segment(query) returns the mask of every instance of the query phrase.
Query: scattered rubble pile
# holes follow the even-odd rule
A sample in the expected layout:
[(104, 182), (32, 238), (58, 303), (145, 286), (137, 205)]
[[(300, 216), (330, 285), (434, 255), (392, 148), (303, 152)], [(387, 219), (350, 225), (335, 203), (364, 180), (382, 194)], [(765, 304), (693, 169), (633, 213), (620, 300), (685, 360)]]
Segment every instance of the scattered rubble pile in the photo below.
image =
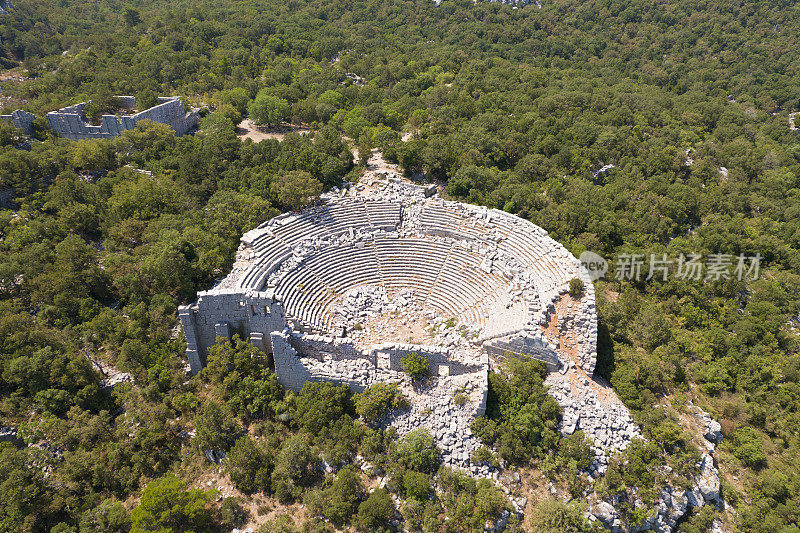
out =
[(120, 383), (129, 382), (133, 382), (133, 376), (129, 373), (120, 371), (113, 366), (93, 357), (90, 357), (87, 353), (87, 358), (90, 362), (92, 366), (102, 377), (99, 383), (102, 388), (107, 389), (111, 389)]
[[(706, 450), (697, 465), (699, 473), (694, 481), (694, 485), (689, 489), (667, 486), (662, 490), (655, 515), (645, 520), (639, 527), (630, 530), (634, 532), (653, 531), (660, 533), (668, 533), (674, 530), (679, 521), (691, 510), (706, 505), (714, 505), (723, 510), (727, 505), (721, 495), (719, 472), (714, 463), (713, 453), (716, 445), (722, 440), (721, 425), (712, 419), (710, 415), (698, 407), (690, 406), (697, 421), (703, 430)], [(590, 518), (600, 520), (603, 525), (615, 533), (619, 533), (626, 530), (614, 506), (610, 502), (600, 501), (591, 506)], [(722, 531), (721, 524), (716, 520), (712, 525), (711, 532), (718, 533)]]
[(549, 392), (559, 403), (563, 410), (561, 432), (568, 435), (582, 429), (586, 438), (590, 440), (596, 453), (592, 466), (592, 474), (596, 475), (604, 473), (607, 467), (609, 454), (624, 450), (633, 438), (641, 436), (639, 428), (634, 423), (627, 409), (615, 395), (603, 395), (594, 388), (591, 381), (586, 377), (568, 376), (558, 373), (551, 373), (545, 382), (549, 387)]
[(0, 442), (10, 442), (14, 441), (17, 437), (17, 432), (15, 428), (8, 426), (0, 426)]
[(401, 289), (391, 299), (383, 287), (379, 286), (366, 286), (350, 289), (345, 295), (334, 311), (335, 317), (333, 323), (335, 328), (343, 327), (354, 334), (362, 328), (362, 324), (370, 319), (385, 313), (401, 313), (407, 316), (412, 310), (416, 301), (413, 290), (407, 289)]

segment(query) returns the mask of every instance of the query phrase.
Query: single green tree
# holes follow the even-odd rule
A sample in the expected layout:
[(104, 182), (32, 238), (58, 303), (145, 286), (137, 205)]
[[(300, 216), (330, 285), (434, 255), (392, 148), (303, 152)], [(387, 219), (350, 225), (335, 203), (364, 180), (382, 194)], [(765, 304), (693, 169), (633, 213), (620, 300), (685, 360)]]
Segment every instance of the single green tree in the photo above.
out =
[(372, 492), (367, 499), (360, 504), (358, 508), (358, 513), (354, 523), (358, 531), (374, 533), (380, 533), (389, 531), (389, 522), (394, 515), (395, 511), (394, 503), (386, 490), (381, 487)]
[(408, 470), (412, 470), (431, 474), (434, 473), (439, 465), (439, 450), (435, 445), (434, 440), (429, 431), (425, 428), (419, 428), (406, 435), (397, 445), (392, 458), (396, 464)]
[(211, 500), (211, 494), (197, 489), (187, 489), (187, 484), (176, 477), (171, 473), (160, 479), (150, 482), (144, 490), (138, 506), (132, 511), (131, 516), (134, 531), (151, 531), (155, 532), (168, 531), (180, 532), (203, 531), (211, 525), (211, 514), (205, 505)]
[(272, 466), (270, 456), (246, 434), (238, 439), (224, 459), (224, 467), (235, 487), (246, 494), (263, 491), (269, 492), (269, 484)]
[(579, 298), (583, 294), (584, 288), (584, 282), (578, 278), (574, 278), (569, 281), (569, 294), (574, 298)]
[(248, 106), (248, 112), (250, 117), (257, 125), (276, 126), (288, 118), (290, 111), (290, 105), (286, 100), (272, 95), (266, 89), (262, 89)]
[(240, 527), (247, 522), (250, 517), (249, 511), (243, 506), (240, 498), (234, 497), (229, 497), (224, 499), (220, 507), (220, 518), (222, 522), (228, 529), (232, 530)]
[(247, 110), (249, 99), (247, 90), (242, 87), (237, 87), (230, 89), (221, 91), (216, 94), (214, 98), (219, 104), (228, 104), (238, 111), (241, 117)]
[(96, 507), (85, 512), (82, 516), (80, 522), (80, 533), (127, 533), (131, 528), (131, 519), (128, 511), (121, 502), (113, 499), (106, 499)]
[(141, 21), (141, 17), (139, 12), (135, 9), (129, 7), (124, 10), (123, 17), (125, 24), (131, 27), (138, 25)]
[(302, 493), (302, 488), (311, 484), (317, 475), (317, 467), (319, 463), (319, 457), (309, 445), (304, 434), (299, 434), (288, 438), (283, 444), (275, 459), (275, 466), (272, 476), (271, 485), (274, 493), (281, 501), (290, 501), (299, 497)]
[(415, 381), (418, 381), (430, 375), (430, 364), (427, 358), (416, 353), (411, 353), (401, 359), (401, 367), (405, 373)]
[(194, 440), (196, 446), (202, 451), (228, 451), (234, 443), (238, 428), (232, 417), (225, 407), (212, 400), (206, 403), (195, 420), (195, 426), (196, 434)]
[(426, 500), (431, 491), (431, 485), (429, 476), (423, 473), (414, 471), (407, 471), (403, 477), (403, 487), (407, 498), (414, 498), (421, 501)]
[(295, 400), (294, 418), (301, 427), (312, 434), (318, 434), (323, 427), (328, 427), (346, 413), (348, 406), (349, 388), (345, 385), (338, 386), (329, 382), (306, 382)]
[(293, 210), (297, 210), (318, 200), (323, 188), (323, 184), (308, 172), (300, 170), (295, 170), (286, 173), (273, 181), (271, 188), (279, 204), (283, 205)]
[(364, 494), (364, 487), (354, 468), (349, 465), (341, 469), (329, 485), (320, 491), (311, 492), (306, 497), (304, 502), (314, 515), (323, 517), (340, 527), (349, 522), (353, 514), (357, 511), (359, 503), (362, 499)]
[(361, 393), (357, 394), (354, 398), (356, 413), (369, 424), (374, 424), (393, 410), (398, 409), (407, 409), (409, 406), (408, 398), (399, 391), (398, 383), (377, 383), (369, 387)]
[(536, 503), (528, 521), (529, 529), (534, 533), (589, 533), (592, 529), (588, 521), (578, 507), (550, 498), (546, 498)]

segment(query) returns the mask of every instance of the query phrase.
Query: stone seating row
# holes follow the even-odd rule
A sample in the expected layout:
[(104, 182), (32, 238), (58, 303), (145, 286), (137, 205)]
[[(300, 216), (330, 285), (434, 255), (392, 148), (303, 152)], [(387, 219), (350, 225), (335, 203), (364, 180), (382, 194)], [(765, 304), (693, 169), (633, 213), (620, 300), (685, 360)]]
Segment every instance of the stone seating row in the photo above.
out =
[(325, 205), (317, 214), (314, 220), (318, 224), (322, 226), (332, 235), (338, 235), (351, 231), (349, 230), (357, 231), (361, 229), (369, 229), (371, 226), (363, 201), (341, 200), (339, 202)]
[(399, 203), (387, 202), (371, 201), (364, 203), (367, 215), (371, 225), (377, 229), (382, 229), (388, 231), (397, 229), (401, 221), (401, 207)]
[[(574, 258), (564, 249), (549, 237), (539, 235), (534, 231), (535, 227), (531, 224), (523, 224), (517, 223), (505, 233), (505, 239), (498, 245), (499, 249), (516, 256), (524, 262), (533, 267), (540, 265), (543, 259), (545, 260), (544, 268), (549, 276), (554, 276), (556, 280), (566, 278), (575, 267)], [(530, 226), (533, 231), (527, 232), (525, 226)], [(503, 220), (497, 220), (501, 225)]]
[(381, 238), (375, 240), (376, 248), (376, 257), (384, 277), (384, 285), (390, 289), (400, 289), (407, 287), (414, 289), (417, 294), (426, 294), (435, 280), (444, 263), (450, 244), (421, 239), (409, 238), (403, 239)]
[(287, 311), (320, 330), (326, 330), (331, 324), (333, 317), (332, 305), (339, 295), (356, 286), (380, 284), (382, 280), (373, 249), (375, 245), (366, 245), (362, 248), (346, 245), (327, 248), (309, 258), (298, 267), (310, 271), (314, 276), (305, 276), (306, 283), (297, 298), (289, 297), (293, 293), (291, 285), (296, 282), (293, 276), (280, 281), (279, 286), (283, 293), (285, 285), (287, 297), (291, 300), (286, 302)]
[(437, 300), (444, 297), (448, 294), (452, 294), (457, 303), (457, 308), (464, 309), (472, 307), (483, 300), (500, 287), (509, 284), (507, 280), (495, 275), (484, 272), (479, 269), (480, 259), (454, 248), (451, 253), (438, 281), (431, 291), (428, 300)]
[(290, 245), (304, 239), (330, 237), (327, 227), (319, 224), (308, 214), (297, 215), (295, 220), (290, 223), (270, 227), (273, 233), (286, 244)]
[(282, 252), (278, 255), (272, 256), (268, 260), (264, 260), (262, 265), (261, 263), (248, 269), (239, 281), (237, 286), (243, 289), (260, 290), (264, 289), (271, 275), (276, 270), (280, 267), (283, 261), (290, 258), (292, 252), (287, 249)]
[(292, 214), (287, 217), (276, 217), (262, 226), (269, 229), (279, 238), (288, 244), (311, 238), (321, 238), (340, 234), (346, 231), (351, 227), (355, 230), (362, 226), (367, 227), (369, 226), (365, 213), (363, 202), (346, 199), (341, 199), (334, 203), (327, 203), (298, 214)]
[(488, 237), (485, 231), (481, 228), (472, 227), (473, 221), (462, 216), (437, 203), (427, 203), (420, 212), (420, 221), (424, 229), (427, 233), (461, 239), (481, 241), (485, 241)]
[(529, 276), (533, 279), (541, 298), (543, 302), (548, 302), (558, 297), (562, 289), (570, 279), (578, 274), (573, 262), (559, 256), (554, 247), (548, 247), (542, 239), (527, 235), (518, 230), (507, 235), (505, 239), (498, 245), (499, 249), (508, 255), (515, 257), (526, 265)]
[[(435, 285), (444, 271), (449, 245), (445, 243), (430, 242), (419, 239), (405, 239), (394, 242), (391, 238), (379, 242), (378, 256), (384, 276), (384, 283), (387, 288), (397, 290), (410, 287), (420, 299), (425, 299)], [(458, 310), (459, 303), (454, 294), (447, 294), (438, 300), (427, 300), (428, 304), (435, 308), (444, 316), (453, 316)]]
[(467, 307), (455, 317), (459, 323), (468, 324), (472, 329), (478, 330), (482, 336), (484, 328), (490, 328), (495, 320), (500, 320), (526, 323), (528, 318), (523, 307), (518, 317), (508, 317), (508, 311), (506, 308), (510, 297), (505, 286), (499, 288), (478, 301)]
[(288, 245), (298, 241), (314, 237), (323, 238), (349, 232), (351, 227), (354, 231), (371, 228), (389, 230), (396, 228), (400, 221), (400, 205), (388, 202), (368, 202), (349, 200), (341, 200), (337, 202), (321, 206), (312, 211), (296, 214), (292, 213), (276, 217), (259, 226), (257, 230), (262, 230), (258, 235), (246, 243), (258, 251), (264, 241), (268, 241), (273, 235)]
[(368, 244), (360, 248), (353, 246), (344, 246), (327, 248), (307, 260), (305, 266), (316, 273), (324, 283), (335, 291), (342, 293), (353, 287), (365, 284), (377, 284), (382, 281), (373, 249), (374, 245)]
[(313, 327), (320, 329), (324, 328), (326, 322), (322, 312), (324, 302), (335, 297), (333, 290), (328, 287), (310, 270), (300, 264), (284, 276), (276, 286), (276, 297), (283, 302), (287, 317), (295, 318)]
[[(374, 228), (388, 230), (395, 229), (400, 221), (400, 205), (387, 202), (374, 202), (348, 201), (341, 205), (337, 203), (323, 206), (311, 213), (276, 217), (272, 225), (269, 221), (258, 228), (262, 231), (248, 242), (257, 256), (254, 264), (239, 282), (239, 287), (254, 288), (261, 288), (276, 264), (286, 259), (291, 253), (287, 244), (312, 237), (326, 237), (354, 230)], [(372, 220), (367, 214), (366, 205), (372, 205), (370, 209), (376, 222), (372, 224)]]
[[(510, 220), (511, 214), (493, 210), (490, 225), (498, 227), (505, 238), (498, 246), (501, 251), (520, 260), (536, 280), (536, 285), (549, 301), (560, 294), (560, 287), (568, 281), (559, 257), (558, 251), (564, 251), (554, 242), (549, 239), (544, 231), (530, 224), (521, 223), (517, 220)], [(470, 219), (452, 211), (441, 205), (433, 203), (425, 206), (421, 215), (424, 224), (434, 228), (430, 233), (454, 237), (475, 239), (477, 235), (484, 239), (486, 235), (472, 227)], [(564, 264), (570, 264), (569, 258), (564, 257)]]
[[(389, 289), (412, 288), (420, 295), (427, 295), (428, 304), (437, 308), (443, 315), (456, 317), (461, 322), (473, 324), (484, 330), (482, 336), (493, 337), (503, 332), (523, 327), (530, 321), (532, 309), (521, 297), (507, 310), (508, 298), (499, 301), (494, 295), (498, 288), (508, 285), (508, 278), (494, 273), (487, 273), (480, 269), (481, 257), (445, 242), (422, 239), (377, 238), (373, 243), (367, 243), (360, 248), (350, 245), (338, 245), (326, 248), (308, 258), (298, 269), (309, 269), (309, 274), (291, 273), (278, 282), (277, 294), (284, 297), (288, 313), (318, 328), (324, 328), (333, 316), (331, 308), (338, 294), (358, 285), (383, 285)], [(307, 216), (300, 216), (290, 224), (273, 229), (281, 240), (306, 237), (318, 234), (335, 234), (361, 227), (395, 229), (400, 219), (400, 205), (392, 202), (339, 201), (335, 204), (323, 206)], [(517, 258), (525, 267), (525, 276), (532, 280), (546, 307), (556, 297), (567, 278), (557, 255), (537, 231), (528, 236), (519, 223), (506, 221), (504, 216), (493, 216), (491, 224), (499, 227), (505, 238), (498, 247), (503, 253)], [(447, 229), (465, 239), (473, 239), (483, 234), (483, 229), (473, 227), (474, 221), (439, 204), (433, 203), (425, 206), (421, 215), (422, 222)], [(266, 235), (252, 240), (260, 269), (268, 268), (270, 263), (279, 262), (286, 251), (281, 242)], [(267, 277), (247, 273), (241, 284), (253, 287)]]
[(253, 241), (253, 249), (255, 256), (253, 264), (239, 281), (237, 286), (244, 288), (260, 289), (271, 272), (283, 261), (291, 255), (291, 250), (287, 245), (265, 232)]
[[(406, 239), (398, 240), (386, 239), (379, 243), (378, 254), (384, 276), (384, 283), (387, 288), (412, 288), (429, 305), (436, 308), (444, 316), (452, 317), (463, 311), (464, 307), (485, 295), (485, 289), (481, 289), (477, 279), (466, 280), (458, 277), (448, 262), (450, 244), (420, 239)], [(409, 273), (409, 264), (414, 264), (414, 269)], [(435, 290), (436, 296), (430, 296)], [(439, 288), (447, 285), (445, 289)]]
[(487, 314), (487, 305), (496, 301), (487, 297), (508, 282), (502, 278), (478, 270), (478, 257), (460, 251), (452, 255), (452, 263), (446, 263), (451, 252), (446, 243), (431, 242), (420, 239), (392, 239), (384, 238), (360, 247), (349, 245), (326, 248), (310, 257), (279, 281), (276, 288), (277, 297), (283, 299), (287, 314), (323, 331), (331, 322), (333, 315), (332, 306), (338, 296), (353, 287), (365, 285), (383, 285), (390, 289), (411, 288), (421, 295), (429, 295), (428, 302), (444, 316), (463, 316), (465, 321), (478, 321)]

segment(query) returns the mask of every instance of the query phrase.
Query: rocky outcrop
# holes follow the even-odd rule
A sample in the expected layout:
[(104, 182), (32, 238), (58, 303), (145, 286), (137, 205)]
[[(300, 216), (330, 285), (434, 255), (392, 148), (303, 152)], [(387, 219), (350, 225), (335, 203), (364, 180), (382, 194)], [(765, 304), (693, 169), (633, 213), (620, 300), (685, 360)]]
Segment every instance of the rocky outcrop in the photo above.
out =
[(703, 430), (703, 437), (709, 442), (715, 445), (719, 443), (722, 439), (722, 429), (720, 423), (715, 420), (704, 410), (696, 406), (689, 407), (694, 410), (694, 415)]
[[(713, 505), (723, 509), (725, 504), (721, 491), (719, 472), (714, 462), (713, 451), (715, 443), (720, 442), (722, 438), (720, 425), (711, 418), (709, 414), (697, 407), (691, 406), (698, 421), (709, 451), (702, 453), (700, 461), (696, 464), (698, 473), (694, 480), (694, 484), (689, 490), (683, 490), (670, 486), (664, 488), (656, 505), (656, 513), (637, 527), (629, 528), (634, 532), (654, 531), (658, 533), (670, 533), (684, 516), (693, 509), (707, 505)], [(610, 502), (602, 501), (591, 507), (592, 518), (599, 520), (604, 526), (614, 532), (626, 531), (618, 512)], [(717, 531), (722, 529), (717, 522)]]
[(720, 488), (720, 481), (718, 469), (715, 467), (713, 457), (709, 454), (704, 454), (701, 460), (700, 473), (696, 480), (697, 486), (701, 493), (705, 502), (714, 503), (719, 502), (721, 497)]
[(17, 438), (17, 431), (15, 428), (7, 426), (2, 426), (0, 429), (0, 442), (14, 442)]
[(622, 523), (614, 506), (607, 502), (601, 501), (593, 507), (592, 512), (595, 518), (601, 522), (606, 528), (612, 531), (621, 531)]

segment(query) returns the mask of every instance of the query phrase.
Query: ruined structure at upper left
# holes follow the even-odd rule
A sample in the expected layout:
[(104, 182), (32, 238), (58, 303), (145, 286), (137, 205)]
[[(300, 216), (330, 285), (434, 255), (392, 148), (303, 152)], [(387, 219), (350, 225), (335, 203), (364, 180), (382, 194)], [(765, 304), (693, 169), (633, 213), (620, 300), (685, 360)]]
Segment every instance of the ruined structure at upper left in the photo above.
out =
[[(117, 116), (110, 114), (102, 115), (99, 125), (92, 125), (84, 112), (89, 102), (81, 103), (50, 112), (45, 116), (50, 128), (61, 137), (73, 140), (94, 139), (112, 139), (127, 130), (134, 129), (137, 123), (147, 119), (170, 126), (177, 135), (182, 135), (199, 125), (199, 109), (193, 108), (186, 110), (180, 97), (159, 97), (157, 105), (134, 114)], [(0, 118), (10, 122), (29, 133), (32, 126), (34, 115), (17, 111), (16, 114), (0, 116)], [(132, 96), (117, 96), (122, 109), (134, 110), (137, 106), (136, 98)]]

